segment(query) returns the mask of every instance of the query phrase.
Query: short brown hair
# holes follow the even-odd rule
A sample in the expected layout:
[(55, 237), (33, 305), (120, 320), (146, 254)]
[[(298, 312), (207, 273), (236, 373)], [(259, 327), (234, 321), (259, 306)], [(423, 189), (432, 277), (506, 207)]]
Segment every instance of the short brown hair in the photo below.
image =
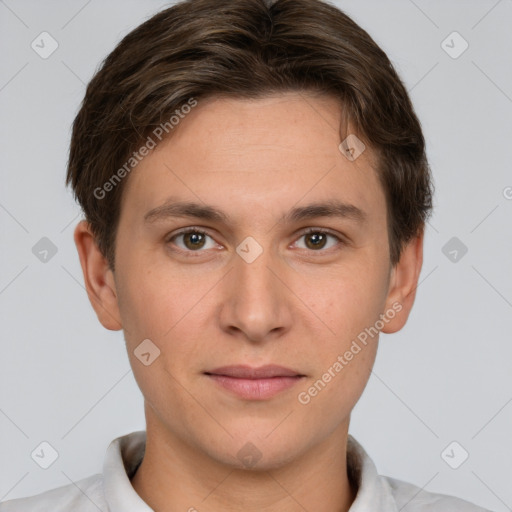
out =
[[(84, 99), (73, 124), (66, 184), (71, 185), (90, 225), (100, 250), (114, 270), (115, 243), (124, 179), (114, 183), (110, 180), (154, 129), (167, 121), (183, 105), (206, 97), (225, 96), (240, 98), (256, 98), (277, 92), (296, 91), (315, 92), (339, 98), (344, 118), (353, 128), (352, 132), (375, 152), (377, 159), (376, 171), (385, 192), (391, 263), (397, 264), (404, 245), (423, 230), (432, 209), (433, 186), (421, 126), (406, 90), (386, 54), (361, 27), (336, 7), (319, 0), (185, 0), (156, 14), (128, 34), (107, 57), (88, 85)], [(108, 198), (98, 197), (98, 191), (110, 181)], [(340, 126), (341, 140), (347, 135)]]

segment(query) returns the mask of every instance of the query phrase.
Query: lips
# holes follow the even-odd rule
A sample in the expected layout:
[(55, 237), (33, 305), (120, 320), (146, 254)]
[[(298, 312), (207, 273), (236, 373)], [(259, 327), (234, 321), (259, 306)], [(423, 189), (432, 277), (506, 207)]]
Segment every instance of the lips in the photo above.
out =
[(227, 376), (228, 377), (244, 379), (264, 379), (278, 377), (298, 377), (303, 375), (293, 370), (277, 365), (266, 365), (261, 367), (255, 368), (243, 365), (239, 365), (235, 366), (224, 366), (208, 372), (204, 372), (207, 374)]
[(268, 365), (256, 368), (244, 365), (220, 367), (205, 373), (213, 382), (225, 391), (235, 395), (240, 398), (247, 400), (267, 400), (282, 392), (289, 389), (297, 384), (305, 376), (294, 370), (280, 366), (274, 365)]

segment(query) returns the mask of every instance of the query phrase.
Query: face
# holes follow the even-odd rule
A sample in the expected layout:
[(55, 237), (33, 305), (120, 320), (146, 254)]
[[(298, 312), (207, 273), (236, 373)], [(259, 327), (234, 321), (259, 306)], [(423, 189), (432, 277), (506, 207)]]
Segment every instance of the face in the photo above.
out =
[[(271, 468), (301, 456), (347, 432), (350, 415), (368, 380), (377, 350), (378, 330), (389, 332), (400, 329), (412, 304), (402, 299), (405, 287), (415, 280), (399, 278), (400, 267), (390, 268), (385, 196), (375, 172), (369, 147), (352, 162), (339, 150), (341, 108), (333, 98), (289, 93), (256, 100), (216, 99), (201, 101), (180, 123), (172, 137), (163, 142), (132, 171), (124, 190), (116, 242), (115, 273), (105, 271), (105, 288), (96, 306), (101, 322), (110, 330), (122, 325), (133, 372), (145, 398), (147, 419), (172, 443), (179, 443), (224, 464), (241, 465), (246, 451), (261, 468)], [(144, 365), (138, 357), (142, 346), (149, 354)], [(419, 271), (417, 258), (409, 275), (417, 278)]]

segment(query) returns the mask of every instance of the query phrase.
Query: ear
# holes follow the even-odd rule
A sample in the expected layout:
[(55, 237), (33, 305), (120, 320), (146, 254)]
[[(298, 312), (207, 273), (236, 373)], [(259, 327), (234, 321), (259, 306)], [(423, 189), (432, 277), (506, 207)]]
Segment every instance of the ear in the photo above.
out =
[(382, 329), (383, 333), (391, 333), (396, 332), (403, 328), (407, 320), (414, 303), (417, 285), (423, 262), (423, 248), (424, 230), (421, 230), (419, 234), (415, 237), (404, 247), (399, 261), (392, 270), (386, 303), (386, 311), (391, 310), (397, 312), (392, 319), (391, 317)]
[(87, 294), (100, 322), (106, 329), (113, 330), (121, 330), (122, 326), (120, 318), (117, 296), (113, 272), (109, 267), (108, 262), (99, 249), (97, 245), (93, 234), (87, 221), (81, 221), (76, 227), (74, 233), (74, 240), (78, 251), (86, 288)]

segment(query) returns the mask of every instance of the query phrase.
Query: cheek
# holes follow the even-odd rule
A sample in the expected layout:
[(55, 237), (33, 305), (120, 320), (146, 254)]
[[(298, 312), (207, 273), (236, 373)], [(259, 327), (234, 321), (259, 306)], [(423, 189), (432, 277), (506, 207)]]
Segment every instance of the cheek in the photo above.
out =
[(308, 355), (314, 371), (302, 390), (303, 394), (299, 400), (301, 404), (310, 403), (332, 419), (333, 424), (350, 411), (361, 395), (368, 381), (375, 359), (378, 343), (378, 332), (374, 327), (385, 304), (386, 279), (382, 269), (361, 262), (361, 265), (352, 265), (349, 271), (341, 270), (317, 287), (314, 294), (310, 291), (308, 301), (315, 315), (309, 314), (313, 322), (318, 324), (317, 317), (330, 329), (324, 327), (315, 343), (315, 350)]
[[(332, 364), (318, 378), (309, 389), (310, 394), (317, 393), (316, 397), (311, 399), (317, 401), (317, 407), (330, 415), (334, 424), (347, 413), (351, 411), (360, 398), (368, 382), (375, 359), (377, 348), (378, 337), (376, 337), (366, 345), (357, 342), (357, 349), (353, 346), (341, 354), (341, 359)], [(351, 353), (351, 359), (346, 358)]]
[[(314, 279), (309, 278), (303, 281), (297, 295), (308, 298), (305, 302), (311, 311), (310, 316), (322, 322), (326, 338), (331, 339), (334, 347), (339, 349), (366, 328), (374, 324), (385, 305), (386, 293), (386, 280), (381, 270), (364, 264), (358, 265), (352, 265), (326, 276), (317, 275)], [(316, 286), (310, 286), (313, 281)]]
[(148, 264), (143, 257), (126, 259), (119, 263), (118, 271), (120, 281), (118, 300), (120, 312), (126, 337), (133, 342), (146, 338), (153, 339), (157, 342), (168, 333), (191, 308), (193, 303), (199, 299), (201, 290), (197, 290), (193, 287), (185, 286), (184, 277), (177, 272), (153, 263)]
[(125, 285), (123, 286), (122, 293), (119, 298), (119, 305), (121, 317), (126, 338), (132, 342), (136, 342), (139, 339), (157, 339), (167, 324), (167, 330), (172, 326), (172, 312), (169, 311), (168, 304), (165, 299), (165, 287), (158, 286), (150, 279), (140, 279), (134, 275), (124, 281)]
[[(160, 382), (174, 381), (170, 376), (180, 377), (184, 373), (199, 366), (204, 357), (204, 348), (200, 342), (205, 326), (214, 306), (208, 291), (215, 284), (215, 280), (195, 278), (173, 269), (151, 264), (151, 270), (145, 271), (129, 272), (129, 268), (143, 269), (143, 265), (125, 265), (126, 272), (122, 273), (120, 298), (119, 303), (127, 349), (132, 360), (132, 367), (138, 368), (136, 377), (143, 390), (151, 385), (156, 371), (160, 371)], [(134, 352), (145, 339), (151, 340), (160, 352), (154, 368), (142, 366), (135, 358)]]
[(333, 427), (352, 410), (360, 397), (369, 379), (376, 355), (379, 335), (374, 326), (379, 317), (381, 301), (376, 299), (375, 290), (364, 289), (360, 286), (347, 286), (340, 287), (321, 303), (323, 311), (318, 313), (334, 333), (324, 330), (327, 334), (315, 342), (315, 350), (308, 355), (314, 370), (297, 397), (300, 404), (317, 409), (326, 420), (325, 428)]

